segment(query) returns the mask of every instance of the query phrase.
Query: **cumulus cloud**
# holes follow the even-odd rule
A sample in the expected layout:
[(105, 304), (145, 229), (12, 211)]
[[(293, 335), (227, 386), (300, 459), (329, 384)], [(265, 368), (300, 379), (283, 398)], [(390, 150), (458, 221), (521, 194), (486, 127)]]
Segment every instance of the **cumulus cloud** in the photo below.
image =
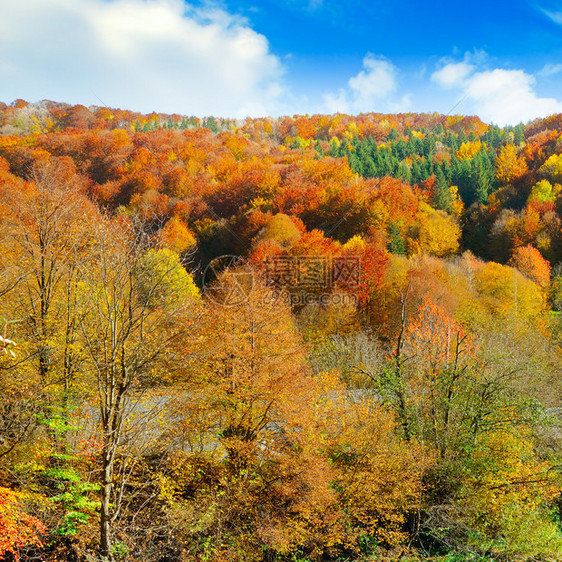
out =
[(347, 88), (341, 89), (337, 92), (329, 92), (324, 95), (324, 103), (327, 111), (331, 113), (336, 112), (348, 113), (398, 111), (407, 111), (410, 106), (410, 96), (407, 94), (398, 99), (394, 99), (398, 86), (397, 79), (398, 69), (387, 60), (381, 57), (377, 57), (368, 53), (363, 60), (363, 68), (359, 73), (348, 80)]
[(437, 71), (432, 76), (432, 80), (445, 88), (452, 88), (458, 86), (458, 84), (463, 82), (474, 70), (474, 66), (464, 62), (454, 63), (447, 64)]
[(154, 110), (189, 114), (239, 117), (273, 114), (282, 111), (283, 83), (283, 67), (278, 57), (271, 53), (266, 38), (252, 29), (245, 20), (216, 7), (197, 8), (179, 0), (20, 0), (0, 0), (0, 48), (1, 98), (6, 101), (21, 97), (30, 101), (46, 98), (75, 103), (99, 103), (96, 96), (109, 105), (147, 112)]
[(465, 102), (462, 113), (467, 113), (467, 109), (474, 112), (485, 121), (493, 122), (499, 125), (516, 124), (555, 113), (562, 112), (562, 103), (554, 98), (542, 98), (535, 92), (536, 80), (534, 76), (522, 70), (511, 70), (499, 68), (488, 70), (477, 70), (476, 66), (464, 62), (460, 63), (449, 62), (433, 73), (432, 78), (433, 82), (444, 88), (460, 90), (464, 95)]
[(485, 119), (489, 119), (500, 124), (512, 124), (521, 121), (525, 122), (534, 118), (546, 116), (555, 113), (562, 112), (562, 103), (553, 98), (541, 98), (534, 92), (535, 78), (521, 70), (515, 70), (493, 69), (495, 70), (477, 73), (470, 80), (467, 90), (468, 96), (473, 99), (480, 109), (480, 113)]

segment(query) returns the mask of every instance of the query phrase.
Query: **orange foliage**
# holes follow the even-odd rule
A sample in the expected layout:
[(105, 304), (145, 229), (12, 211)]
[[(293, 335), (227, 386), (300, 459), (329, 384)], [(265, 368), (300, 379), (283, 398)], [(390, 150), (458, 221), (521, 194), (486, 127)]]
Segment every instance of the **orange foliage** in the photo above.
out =
[(526, 245), (515, 249), (509, 263), (510, 266), (514, 267), (530, 279), (542, 287), (547, 287), (550, 283), (550, 263), (542, 257), (541, 253), (537, 249), (530, 245)]
[(419, 202), (410, 185), (395, 178), (385, 177), (378, 180), (370, 180), (368, 183), (368, 189), (372, 190), (374, 197), (374, 201), (382, 204), (385, 210), (384, 213), (385, 219), (381, 226), (386, 230), (387, 222), (391, 220), (396, 223), (411, 224), (415, 221), (416, 214), (419, 206)]
[(0, 486), (0, 557), (8, 554), (12, 554), (16, 561), (20, 561), (19, 550), (27, 546), (41, 546), (40, 534), (46, 531), (44, 525), (36, 518), (25, 513), (20, 502), (22, 496), (14, 491)]
[(166, 224), (161, 231), (160, 235), (163, 243), (168, 247), (178, 253), (183, 253), (194, 247), (196, 243), (194, 236), (184, 223), (173, 216)]
[(323, 232), (319, 230), (313, 230), (310, 232), (305, 232), (295, 244), (291, 247), (291, 254), (299, 256), (325, 256), (336, 255), (339, 251), (339, 245), (330, 238), (326, 238)]
[[(385, 246), (381, 238), (362, 244), (348, 247), (344, 249), (343, 255), (359, 259), (360, 277), (359, 284), (353, 290), (363, 304), (368, 305), (370, 302), (370, 308), (377, 307), (379, 294), (384, 286), (385, 278), (390, 259), (390, 255)], [(374, 313), (373, 309), (370, 313)]]
[(451, 317), (444, 309), (433, 302), (430, 297), (426, 297), (419, 308), (415, 317), (408, 326), (405, 337), (408, 342), (408, 351), (418, 358), (418, 363), (431, 370), (445, 369), (450, 367), (456, 359), (459, 343), (466, 338), (467, 334), (460, 324)]

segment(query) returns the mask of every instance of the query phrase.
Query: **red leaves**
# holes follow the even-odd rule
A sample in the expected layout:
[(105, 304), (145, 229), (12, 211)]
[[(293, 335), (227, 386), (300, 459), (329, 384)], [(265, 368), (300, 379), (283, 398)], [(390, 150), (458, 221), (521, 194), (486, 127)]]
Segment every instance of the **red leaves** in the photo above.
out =
[(46, 530), (43, 524), (36, 518), (25, 513), (23, 506), (20, 502), (22, 495), (8, 488), (0, 487), (0, 556), (7, 554), (12, 554), (16, 561), (20, 560), (19, 553), (20, 549), (27, 546), (40, 546), (40, 534)]

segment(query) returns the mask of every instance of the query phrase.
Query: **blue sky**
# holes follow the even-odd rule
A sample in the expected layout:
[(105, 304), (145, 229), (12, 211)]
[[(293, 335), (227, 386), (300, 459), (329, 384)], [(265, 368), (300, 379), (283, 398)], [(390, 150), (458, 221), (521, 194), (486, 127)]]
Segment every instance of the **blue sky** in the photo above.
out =
[(350, 0), (222, 0), (214, 2), (191, 0), (0, 0), (0, 100), (8, 102), (20, 97), (34, 102), (43, 99), (125, 108), (144, 112), (155, 111), (236, 117), (292, 114), (383, 112), (428, 112), (476, 114), (489, 123), (511, 124), (562, 111), (562, 0), (427, 3)]

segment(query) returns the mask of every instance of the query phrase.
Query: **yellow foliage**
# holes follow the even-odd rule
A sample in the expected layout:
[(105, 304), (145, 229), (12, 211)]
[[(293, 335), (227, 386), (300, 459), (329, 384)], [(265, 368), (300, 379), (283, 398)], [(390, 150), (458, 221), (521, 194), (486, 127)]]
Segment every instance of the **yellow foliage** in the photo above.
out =
[(524, 158), (518, 157), (516, 148), (511, 144), (506, 144), (501, 150), (499, 155), (495, 159), (496, 176), (500, 183), (509, 183), (521, 177), (527, 170), (527, 164)]
[(256, 191), (257, 195), (263, 197), (270, 198), (274, 197), (279, 188), (281, 181), (280, 175), (275, 171), (271, 171), (267, 170), (261, 177), (256, 184)]
[(562, 181), (562, 154), (552, 154), (541, 167), (539, 171), (546, 175), (555, 181)]
[(346, 242), (342, 247), (342, 253), (351, 255), (355, 252), (359, 252), (365, 248), (366, 244), (363, 238), (359, 235), (355, 235)]
[(458, 191), (458, 187), (454, 185), (449, 187), (449, 192), (451, 196), (451, 205), (453, 213), (458, 217), (462, 215), (464, 211), (464, 204), (460, 196)]
[(368, 224), (378, 230), (385, 230), (387, 225), (390, 220), (390, 212), (387, 206), (381, 199), (376, 199), (370, 206), (368, 210)]
[(530, 436), (518, 431), (497, 430), (482, 435), (476, 445), (472, 460), (475, 470), (466, 478), (461, 496), (460, 507), (469, 526), (475, 532), (471, 540), (478, 549), (485, 549), (515, 559), (541, 558), (540, 553), (562, 552), (562, 539), (554, 524), (544, 511), (545, 504), (559, 495), (561, 490), (550, 464), (536, 458)]
[(497, 314), (501, 316), (507, 316), (511, 315), (534, 318), (544, 312), (546, 305), (545, 297), (539, 286), (514, 269), (494, 262), (488, 262), (475, 271), (474, 276), (475, 284), (483, 303), (492, 314)]
[(456, 151), (456, 157), (460, 160), (467, 160), (473, 158), (481, 150), (486, 148), (486, 144), (479, 141), (473, 142), (466, 142), (462, 143), (461, 147)]
[(282, 213), (278, 213), (271, 218), (261, 232), (258, 237), (259, 240), (272, 240), (277, 242), (283, 247), (288, 248), (295, 244), (301, 237), (301, 233), (291, 218), (287, 215)]
[(335, 372), (321, 374), (318, 381), (322, 389), (317, 399), (317, 416), (321, 426), (325, 428), (323, 445), (329, 452), (336, 475), (336, 487), (339, 491), (339, 501), (352, 524), (376, 539), (397, 546), (407, 538), (403, 526), (406, 515), (414, 510), (419, 501), (422, 488), (421, 477), (430, 460), (421, 447), (411, 442), (407, 447), (395, 436), (396, 423), (392, 414), (366, 395), (360, 398), (350, 399), (345, 388)]
[(408, 237), (407, 244), (410, 254), (426, 253), (435, 256), (442, 257), (456, 253), (459, 248), (459, 240), (461, 235), (461, 231), (459, 226), (454, 218), (443, 211), (439, 210), (435, 210), (425, 203), (421, 201), (420, 206), (420, 211), (417, 216), (419, 224), (416, 235)]
[(143, 257), (140, 264), (139, 279), (139, 292), (153, 307), (183, 307), (189, 302), (200, 297), (199, 290), (195, 284), (192, 277), (185, 269), (181, 263), (178, 254), (169, 248), (157, 250), (150, 249)]
[(556, 197), (553, 191), (553, 186), (549, 181), (544, 179), (538, 182), (532, 187), (531, 194), (529, 195), (528, 202), (535, 201), (540, 203), (553, 202)]

